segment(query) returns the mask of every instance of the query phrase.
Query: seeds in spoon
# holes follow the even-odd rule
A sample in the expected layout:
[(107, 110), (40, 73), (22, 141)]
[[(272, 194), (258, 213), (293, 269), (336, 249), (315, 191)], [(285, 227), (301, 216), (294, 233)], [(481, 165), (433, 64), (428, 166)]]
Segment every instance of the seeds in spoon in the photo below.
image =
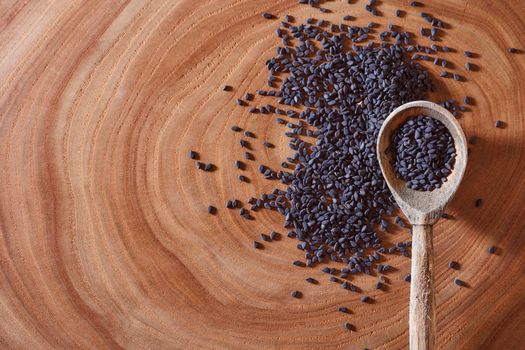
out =
[(445, 126), (438, 120), (428, 116), (420, 115), (416, 117), (411, 117), (396, 130), (392, 137), (391, 144), (388, 151), (392, 157), (392, 164), (397, 177), (405, 181), (408, 188), (419, 191), (431, 191), (442, 186), (454, 167), (456, 152), (451, 134)]

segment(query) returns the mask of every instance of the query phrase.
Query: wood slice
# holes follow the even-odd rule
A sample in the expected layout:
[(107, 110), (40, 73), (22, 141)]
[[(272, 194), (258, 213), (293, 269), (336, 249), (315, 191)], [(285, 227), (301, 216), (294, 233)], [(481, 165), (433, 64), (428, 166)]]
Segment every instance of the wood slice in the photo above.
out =
[[(459, 119), (468, 137), (476, 135), (464, 181), (447, 211), (453, 218), (441, 221), (434, 227), (436, 260), (437, 342), (439, 349), (522, 349), (525, 332), (525, 222), (525, 99), (525, 53), (508, 54), (507, 47), (525, 48), (525, 1), (457, 0), (424, 1), (425, 7), (411, 8), (406, 1), (382, 1), (377, 7), (385, 16), (372, 18), (364, 9), (365, 2), (324, 2), (333, 12), (326, 14), (293, 0), (22, 1), (0, 1), (0, 313), (0, 348), (10, 349), (406, 349), (409, 284), (403, 281), (411, 266), (408, 258), (393, 256), (387, 260), (396, 270), (388, 273), (387, 291), (374, 290), (377, 277), (357, 276), (352, 281), (375, 300), (371, 305), (359, 302), (360, 294), (348, 292), (328, 280), (320, 270), (295, 267), (291, 262), (302, 257), (294, 239), (286, 238), (281, 215), (266, 210), (256, 212), (253, 221), (242, 220), (237, 211), (224, 208), (227, 199), (245, 200), (274, 188), (276, 182), (264, 180), (256, 170), (260, 163), (276, 168), (291, 152), (283, 129), (270, 115), (249, 115), (247, 108), (235, 105), (235, 98), (265, 87), (267, 76), (265, 64), (280, 43), (275, 34), (279, 20), (264, 20), (260, 13), (291, 14), (301, 21), (313, 16), (340, 23), (346, 13), (358, 17), (348, 24), (396, 23), (417, 34), (425, 23), (418, 12), (429, 12), (448, 23), (441, 42), (456, 50), (442, 55), (454, 65), (450, 70), (468, 78), (463, 82), (437, 78), (441, 68), (424, 62), (439, 82), (433, 101), (471, 96), (475, 105)], [(251, 183), (240, 183), (233, 162), (242, 157), (238, 135), (229, 130), (235, 124), (254, 132), (257, 138), (251, 141), (255, 158), (243, 173)], [(282, 239), (253, 250), (251, 241), (273, 230), (282, 233)], [(189, 150), (199, 151), (202, 161), (216, 164), (215, 172), (198, 171), (188, 155)], [(399, 231), (384, 238), (392, 243), (409, 238), (408, 231)], [(448, 260), (457, 260), (461, 266), (458, 271), (447, 268)], [(469, 283), (466, 289), (453, 284), (455, 276)], [(408, 12), (403, 18), (393, 17), (397, 7)], [(208, 204), (218, 207), (217, 215), (207, 214)], [(290, 297), (292, 289), (303, 292), (300, 300)], [(350, 308), (350, 316), (336, 311), (341, 305)], [(306, 284), (305, 277), (318, 278), (319, 285)], [(463, 49), (476, 53), (475, 59), (463, 57)], [(476, 64), (476, 71), (466, 72), (465, 62)], [(257, 97), (258, 103), (277, 103), (274, 99)], [(493, 127), (498, 118), (505, 122), (503, 130)], [(266, 150), (261, 143), (266, 140), (277, 146)], [(344, 322), (353, 323), (355, 331), (345, 331)], [(498, 252), (491, 256), (486, 249), (495, 244)], [(477, 197), (484, 200), (482, 208), (473, 206)], [(222, 90), (224, 83), (233, 86), (231, 93)]]

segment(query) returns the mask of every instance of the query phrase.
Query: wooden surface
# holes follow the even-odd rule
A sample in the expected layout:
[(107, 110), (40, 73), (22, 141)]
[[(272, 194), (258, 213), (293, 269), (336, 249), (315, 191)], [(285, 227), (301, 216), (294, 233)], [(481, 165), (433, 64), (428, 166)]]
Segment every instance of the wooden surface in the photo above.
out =
[[(397, 269), (388, 274), (388, 291), (374, 290), (376, 278), (359, 276), (353, 281), (377, 301), (372, 304), (359, 303), (358, 296), (329, 283), (318, 268), (311, 271), (292, 266), (290, 262), (301, 257), (294, 240), (284, 238), (258, 251), (250, 244), (261, 232), (282, 231), (282, 217), (262, 210), (249, 222), (223, 207), (227, 198), (243, 200), (273, 188), (273, 183), (262, 179), (253, 165), (246, 172), (252, 183), (239, 184), (233, 162), (242, 156), (237, 137), (228, 129), (235, 123), (257, 134), (254, 151), (257, 161), (277, 167), (289, 151), (283, 129), (271, 117), (249, 116), (246, 109), (234, 105), (234, 97), (264, 87), (267, 75), (263, 62), (275, 53), (277, 21), (265, 21), (260, 15), (265, 9), (281, 16), (289, 12), (299, 18), (320, 17), (320, 12), (293, 0), (39, 1), (2, 0), (0, 6), (0, 348), (13, 349), (390, 349), (407, 348), (408, 284), (401, 279), (409, 272), (410, 260), (395, 256), (388, 261)], [(507, 54), (508, 46), (525, 48), (525, 1), (425, 1), (425, 9), (411, 9), (405, 1), (384, 1), (378, 7), (388, 18), (416, 32), (424, 22), (416, 13), (423, 10), (442, 18), (451, 26), (443, 37), (448, 46), (480, 54), (473, 61), (480, 69), (468, 74), (463, 67), (467, 59), (458, 51), (445, 55), (469, 81), (440, 83), (435, 99), (473, 97), (476, 105), (459, 119), (468, 136), (479, 136), (478, 144), (472, 146), (465, 180), (448, 210), (454, 219), (442, 220), (434, 227), (436, 260), (437, 341), (439, 349), (522, 349), (525, 332), (525, 139), (525, 54)], [(365, 15), (363, 0), (354, 5), (338, 0), (325, 5), (334, 11), (322, 17), (339, 21), (344, 14)], [(197, 172), (187, 154), (190, 148), (200, 152), (204, 161), (213, 161), (219, 169), (212, 173)], [(398, 6), (410, 12), (406, 18), (396, 19), (391, 15)], [(452, 258), (462, 265), (458, 272), (445, 267)], [(220, 208), (216, 217), (205, 213), (209, 203)], [(320, 279), (320, 285), (306, 285), (304, 278), (310, 276)], [(466, 289), (452, 284), (455, 276), (469, 283)], [(406, 230), (388, 238), (395, 242), (409, 236)], [(339, 305), (351, 308), (351, 316), (336, 312)], [(277, 144), (275, 149), (263, 150), (263, 139)], [(303, 299), (290, 298), (292, 288), (303, 292)], [(496, 118), (507, 123), (504, 129), (493, 128)], [(355, 326), (355, 333), (343, 330), (346, 320)], [(373, 19), (367, 15), (353, 22), (364, 25)], [(487, 248), (493, 244), (498, 247), (496, 255), (488, 255)], [(230, 94), (221, 90), (226, 82), (235, 88)], [(474, 208), (476, 198), (484, 198), (483, 208)], [(382, 16), (372, 20), (385, 24), (391, 21)], [(433, 73), (441, 71), (429, 63)]]

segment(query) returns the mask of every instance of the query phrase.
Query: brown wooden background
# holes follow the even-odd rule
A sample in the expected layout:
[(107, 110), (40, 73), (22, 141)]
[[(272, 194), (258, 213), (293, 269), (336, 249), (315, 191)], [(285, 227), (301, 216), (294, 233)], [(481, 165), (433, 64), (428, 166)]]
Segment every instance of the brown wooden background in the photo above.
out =
[[(278, 15), (291, 14), (298, 18), (321, 17), (321, 12), (291, 0), (19, 1), (1, 0), (0, 13), (0, 347), (8, 349), (334, 349), (399, 349), (407, 347), (408, 284), (401, 279), (409, 270), (409, 259), (395, 256), (388, 261), (398, 269), (390, 274), (388, 292), (374, 290), (376, 278), (358, 276), (353, 281), (378, 301), (372, 305), (361, 304), (355, 294), (346, 292), (332, 283), (317, 268), (310, 271), (293, 267), (290, 262), (301, 257), (294, 240), (285, 238), (258, 251), (250, 247), (253, 239), (274, 229), (284, 234), (281, 216), (265, 211), (258, 212), (251, 223), (223, 207), (227, 198), (244, 200), (273, 188), (274, 183), (262, 179), (253, 165), (245, 172), (253, 181), (249, 184), (239, 183), (232, 163), (243, 155), (229, 126), (237, 124), (256, 133), (254, 164), (263, 163), (276, 167), (290, 153), (283, 129), (268, 116), (249, 116), (246, 109), (235, 105), (234, 98), (264, 87), (267, 75), (264, 64), (280, 43), (274, 35), (279, 21), (266, 21), (259, 15), (266, 10)], [(451, 26), (443, 36), (445, 44), (460, 51), (443, 56), (455, 63), (454, 71), (469, 77), (467, 82), (444, 81), (434, 99), (472, 95), (476, 105), (460, 118), (467, 135), (480, 137), (471, 152), (469, 168), (460, 191), (448, 211), (455, 219), (441, 221), (436, 228), (438, 339), (440, 349), (524, 349), (525, 323), (525, 121), (525, 54), (511, 55), (506, 50), (510, 46), (525, 48), (525, 2), (521, 0), (425, 1), (425, 8), (413, 9), (405, 1), (383, 1), (378, 7), (386, 16), (373, 19), (364, 12), (364, 0), (351, 5), (344, 1), (325, 2), (333, 12), (322, 17), (340, 23), (344, 14), (363, 16), (352, 23), (397, 23), (417, 33), (424, 23), (417, 13), (422, 10), (445, 20)], [(197, 172), (187, 154), (190, 148), (201, 152), (204, 161), (212, 161), (219, 167), (215, 173)], [(478, 72), (466, 73), (464, 49), (480, 54), (470, 61), (481, 67)], [(445, 267), (451, 258), (462, 263), (459, 272)], [(392, 16), (397, 7), (410, 12), (402, 20)], [(457, 275), (471, 286), (461, 289), (452, 282)], [(217, 216), (206, 215), (208, 203), (220, 208)], [(303, 279), (310, 276), (320, 279), (320, 286), (307, 285)], [(291, 289), (301, 290), (305, 296), (299, 300), (289, 297)], [(357, 332), (345, 332), (342, 325), (347, 320), (355, 325)], [(506, 129), (494, 129), (496, 118), (507, 122)], [(263, 150), (263, 139), (277, 144), (275, 149)], [(352, 315), (337, 313), (338, 306), (350, 307)], [(487, 248), (495, 243), (499, 254), (488, 255)], [(409, 236), (401, 231), (391, 238), (394, 242)], [(221, 91), (224, 83), (234, 86), (232, 94)], [(485, 199), (481, 210), (473, 206), (478, 197)], [(435, 75), (441, 71), (429, 63), (428, 67)]]

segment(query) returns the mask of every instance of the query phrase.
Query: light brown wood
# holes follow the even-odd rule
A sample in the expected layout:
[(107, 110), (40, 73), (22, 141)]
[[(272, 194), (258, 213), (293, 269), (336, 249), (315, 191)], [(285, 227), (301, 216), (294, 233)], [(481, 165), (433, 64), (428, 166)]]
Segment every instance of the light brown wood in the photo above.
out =
[[(467, 162), (467, 142), (463, 131), (458, 121), (449, 111), (433, 102), (425, 101), (413, 101), (398, 107), (386, 118), (379, 132), (377, 143), (377, 153), (382, 172), (389, 188), (398, 205), (413, 226), (412, 231), (412, 252), (411, 283), (409, 317), (409, 344), (411, 350), (433, 350), (435, 346), (436, 329), (435, 324), (435, 299), (432, 226), (441, 218), (446, 206), (456, 193), (466, 170)], [(405, 182), (397, 177), (392, 166), (392, 152), (387, 151), (391, 146), (392, 134), (409, 118), (422, 114), (439, 120), (449, 131), (454, 141), (456, 156), (454, 167), (446, 182), (439, 188), (432, 191), (417, 191), (406, 187)]]
[(409, 342), (411, 350), (430, 350), (435, 348), (436, 329), (434, 273), (433, 240), (432, 225), (414, 225), (412, 228), (412, 256), (411, 279), (409, 322)]
[[(256, 252), (250, 242), (261, 234), (275, 230), (285, 235), (281, 216), (261, 210), (250, 223), (223, 207), (227, 198), (244, 200), (273, 188), (275, 183), (263, 180), (252, 165), (246, 172), (252, 183), (239, 183), (233, 162), (242, 157), (238, 136), (229, 131), (233, 123), (255, 132), (254, 161), (276, 167), (291, 153), (283, 129), (269, 116), (247, 114), (247, 109), (235, 106), (235, 98), (266, 87), (267, 73), (264, 65), (281, 42), (274, 36), (278, 21), (263, 20), (261, 12), (295, 15), (299, 22), (313, 16), (340, 23), (347, 13), (359, 18), (347, 24), (365, 25), (370, 22), (399, 24), (414, 33), (427, 24), (418, 14), (422, 10), (442, 18), (449, 26), (439, 43), (457, 50), (440, 54), (452, 64), (450, 70), (468, 77), (466, 83), (440, 78), (432, 101), (471, 96), (476, 103), (459, 120), (468, 137), (477, 135), (477, 145), (470, 145), (469, 166), (459, 191), (446, 209), (452, 219), (437, 222), (434, 232), (438, 348), (456, 350), (521, 349), (525, 335), (525, 206), (525, 102), (525, 55), (505, 52), (511, 46), (525, 48), (524, 2), (519, 0), (424, 1), (424, 8), (410, 8), (407, 0), (382, 1), (378, 7), (386, 16), (373, 18), (364, 10), (365, 0), (350, 5), (345, 1), (324, 2), (333, 11), (328, 15), (292, 0), (159, 0), (153, 1), (1, 0), (0, 11), (0, 349), (296, 349), (407, 349), (408, 341), (409, 284), (402, 277), (410, 272), (410, 260), (402, 256), (388, 256), (387, 263), (396, 268), (387, 274), (387, 291), (375, 290), (376, 276), (357, 276), (351, 280), (376, 301), (372, 304), (359, 303), (359, 296), (327, 282), (325, 273), (291, 266), (291, 262), (302, 257), (295, 240), (284, 238)], [(197, 172), (187, 153), (191, 148), (200, 152), (204, 161), (212, 161), (219, 167), (215, 173)], [(388, 244), (410, 239), (408, 230), (397, 229), (381, 238)], [(443, 70), (429, 62), (421, 62), (436, 76)], [(460, 288), (453, 283), (454, 276), (467, 281), (470, 288)], [(469, 60), (480, 69), (469, 74), (463, 66)], [(293, 288), (304, 292), (300, 301), (289, 297)], [(205, 214), (208, 204), (217, 205), (217, 216)], [(467, 48), (480, 56), (468, 60), (461, 52)], [(449, 259), (461, 263), (460, 270), (447, 269)], [(304, 278), (311, 276), (321, 281), (319, 285), (306, 285)], [(407, 11), (407, 16), (397, 19), (392, 16), (397, 8)], [(356, 326), (355, 333), (343, 330), (346, 320)], [(496, 118), (508, 124), (505, 129), (494, 129)], [(277, 148), (264, 150), (262, 140), (273, 142)], [(482, 209), (473, 207), (476, 197), (485, 199)], [(351, 308), (350, 316), (336, 311), (341, 305)], [(495, 256), (486, 253), (490, 244), (499, 247)], [(275, 99), (257, 97), (258, 102), (276, 104)], [(233, 85), (234, 92), (222, 92), (222, 84)]]

